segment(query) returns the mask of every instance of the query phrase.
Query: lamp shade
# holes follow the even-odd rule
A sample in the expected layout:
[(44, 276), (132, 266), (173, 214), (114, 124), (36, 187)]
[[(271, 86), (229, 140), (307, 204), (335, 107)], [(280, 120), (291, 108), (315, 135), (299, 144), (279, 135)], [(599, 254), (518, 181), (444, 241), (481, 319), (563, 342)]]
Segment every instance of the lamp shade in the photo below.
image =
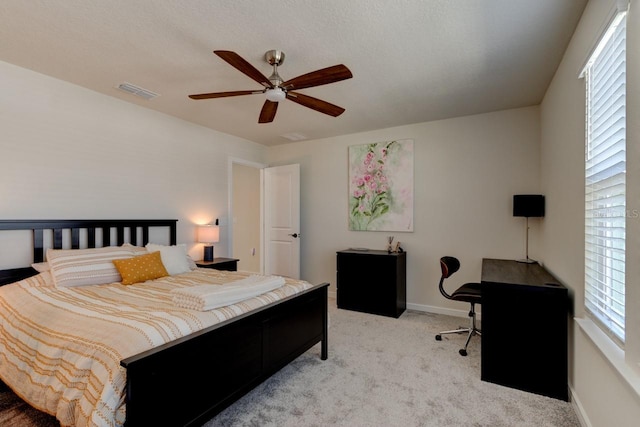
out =
[(544, 217), (545, 213), (545, 199), (544, 195), (513, 195), (513, 216), (524, 217)]
[(214, 225), (203, 225), (198, 227), (198, 241), (202, 243), (215, 243), (219, 241), (219, 227)]

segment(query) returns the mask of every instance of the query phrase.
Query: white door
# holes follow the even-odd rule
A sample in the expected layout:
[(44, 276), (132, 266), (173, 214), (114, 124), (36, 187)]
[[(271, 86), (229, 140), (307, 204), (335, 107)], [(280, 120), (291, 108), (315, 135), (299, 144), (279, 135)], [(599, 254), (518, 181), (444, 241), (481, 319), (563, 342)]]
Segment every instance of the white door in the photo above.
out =
[(299, 263), (300, 257), (300, 175), (299, 163), (285, 166), (272, 167), (263, 169), (264, 189), (264, 234), (265, 238), (264, 259), (264, 265), (265, 275), (274, 274), (299, 279), (300, 269)]

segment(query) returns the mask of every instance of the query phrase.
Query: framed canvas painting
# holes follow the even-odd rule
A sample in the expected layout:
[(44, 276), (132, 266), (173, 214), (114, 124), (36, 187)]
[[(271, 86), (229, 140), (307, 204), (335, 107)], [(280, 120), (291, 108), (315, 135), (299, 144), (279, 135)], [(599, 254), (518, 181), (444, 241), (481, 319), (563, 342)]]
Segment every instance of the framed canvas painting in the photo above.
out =
[(413, 159), (414, 155), (413, 140), (397, 140), (349, 146), (349, 230), (360, 231), (388, 231), (413, 232)]

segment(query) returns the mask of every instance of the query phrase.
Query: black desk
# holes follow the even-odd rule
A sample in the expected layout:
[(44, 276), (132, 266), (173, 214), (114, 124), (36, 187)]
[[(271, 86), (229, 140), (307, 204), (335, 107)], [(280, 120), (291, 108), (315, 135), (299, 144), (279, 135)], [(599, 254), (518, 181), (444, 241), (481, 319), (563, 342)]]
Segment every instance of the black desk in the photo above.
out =
[(567, 289), (545, 269), (538, 264), (528, 264), (510, 260), (483, 259), (482, 270), (482, 324), (481, 367), (482, 380), (568, 401), (568, 359), (567, 346), (568, 302)]

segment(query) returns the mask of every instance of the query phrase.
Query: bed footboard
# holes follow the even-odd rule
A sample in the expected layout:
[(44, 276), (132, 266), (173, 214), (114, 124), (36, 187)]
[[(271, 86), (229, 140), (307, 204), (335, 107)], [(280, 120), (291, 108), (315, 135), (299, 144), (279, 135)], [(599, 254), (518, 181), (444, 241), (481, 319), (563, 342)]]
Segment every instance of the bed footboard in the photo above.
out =
[(120, 364), (127, 369), (126, 427), (153, 425), (177, 426), (190, 425), (201, 425), (316, 344), (321, 342), (321, 359), (326, 360), (328, 355), (327, 336), (328, 325), (327, 302), (328, 283), (322, 283), (302, 293), (206, 329), (179, 340), (123, 360)]

